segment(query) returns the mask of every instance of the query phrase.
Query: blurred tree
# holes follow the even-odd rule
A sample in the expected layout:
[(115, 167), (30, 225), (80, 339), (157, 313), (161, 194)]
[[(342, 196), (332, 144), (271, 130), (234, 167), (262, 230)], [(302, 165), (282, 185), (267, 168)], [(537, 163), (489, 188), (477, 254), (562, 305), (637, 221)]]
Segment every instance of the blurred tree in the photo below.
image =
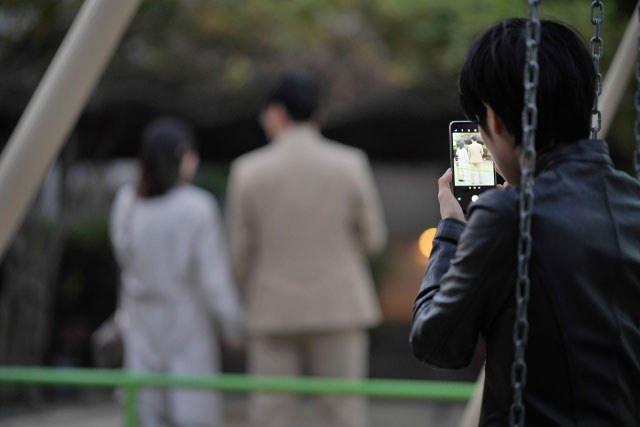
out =
[[(0, 365), (37, 366), (43, 365), (45, 356), (50, 345), (54, 314), (55, 292), (69, 220), (65, 206), (67, 199), (66, 177), (69, 166), (73, 161), (74, 151), (68, 148), (58, 164), (57, 170), (47, 175), (47, 187), (57, 187), (56, 197), (48, 203), (45, 198), (47, 191), (41, 191), (34, 206), (27, 215), (20, 229), (9, 248), (0, 268)], [(0, 391), (0, 400), (12, 399), (21, 395), (35, 400), (39, 397), (38, 388), (5, 387)]]
[[(501, 0), (459, 0), (452, 2), (429, 0), (298, 0), (285, 2), (277, 0), (147, 0), (143, 4), (92, 101), (92, 107), (114, 100), (138, 99), (154, 106), (180, 110), (200, 121), (221, 121), (256, 108), (259, 97), (275, 75), (287, 69), (303, 68), (318, 72), (326, 83), (329, 113), (348, 112), (355, 104), (391, 91), (416, 91), (429, 93), (446, 81), (452, 86), (458, 66), (469, 43), (484, 27), (505, 17), (526, 15), (526, 3)], [(80, 0), (6, 0), (0, 8), (0, 61), (4, 66), (0, 84), (0, 111), (21, 111), (79, 7)], [(589, 19), (589, 2), (582, 0), (546, 0), (543, 4), (544, 17), (562, 20), (574, 26), (588, 39), (592, 31)], [(623, 1), (606, 0), (605, 64), (612, 55), (630, 12), (629, 7), (619, 8)]]

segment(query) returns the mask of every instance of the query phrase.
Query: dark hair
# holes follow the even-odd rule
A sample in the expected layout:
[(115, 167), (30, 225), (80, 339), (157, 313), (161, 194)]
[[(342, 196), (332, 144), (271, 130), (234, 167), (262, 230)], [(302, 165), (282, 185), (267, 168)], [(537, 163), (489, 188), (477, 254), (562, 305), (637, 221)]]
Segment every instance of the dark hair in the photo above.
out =
[(314, 80), (306, 74), (292, 73), (283, 76), (276, 85), (268, 96), (266, 101), (266, 105), (274, 103), (281, 103), (285, 108), (291, 120), (301, 122), (310, 120), (319, 107), (319, 99), (318, 88)]
[[(592, 104), (594, 99), (595, 71), (584, 42), (574, 30), (562, 23), (543, 20), (541, 24), (541, 40), (539, 48), (539, 86), (537, 92), (538, 115), (536, 137), (536, 148), (541, 149), (554, 143), (569, 142), (588, 137), (590, 129)], [(483, 129), (487, 132), (485, 102), (501, 117), (508, 131), (514, 135), (516, 144), (521, 144), (522, 134), (521, 118), (524, 101), (523, 75), (526, 49), (525, 42), (525, 32), (526, 20), (513, 18), (494, 25), (478, 36), (469, 49), (463, 62), (459, 78), (459, 94), (462, 107), (470, 120), (478, 120)]]
[(142, 140), (142, 147), (140, 155), (141, 175), (137, 190), (140, 196), (147, 198), (163, 195), (178, 183), (180, 164), (185, 153), (191, 150), (195, 150), (195, 142), (191, 128), (181, 120), (170, 118), (162, 118), (153, 121), (145, 129)]

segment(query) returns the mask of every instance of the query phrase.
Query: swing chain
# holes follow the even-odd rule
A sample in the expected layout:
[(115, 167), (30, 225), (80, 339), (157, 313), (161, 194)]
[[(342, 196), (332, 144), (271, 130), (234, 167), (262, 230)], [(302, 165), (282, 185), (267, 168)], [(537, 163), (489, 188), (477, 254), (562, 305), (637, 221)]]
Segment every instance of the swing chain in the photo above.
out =
[(540, 43), (541, 25), (539, 17), (539, 8), (540, 0), (528, 0), (529, 14), (525, 29), (526, 45), (526, 60), (524, 70), (524, 105), (522, 113), (522, 124), (523, 130), (521, 164), (521, 177), (519, 215), (518, 268), (515, 292), (517, 308), (513, 331), (514, 353), (514, 359), (511, 372), (511, 381), (513, 389), (513, 400), (510, 410), (510, 427), (524, 427), (525, 421), (525, 408), (523, 402), (523, 393), (526, 382), (527, 372), (527, 367), (525, 359), (525, 348), (527, 343), (529, 326), (527, 318), (527, 311), (530, 293), (529, 266), (532, 248), (531, 223), (534, 199), (533, 188), (536, 159), (535, 140), (538, 111), (536, 103), (537, 90), (539, 79), (538, 48)]
[[(636, 142), (636, 149), (634, 153), (634, 165), (636, 176), (640, 180), (640, 35), (638, 41), (638, 56), (636, 64), (636, 78), (637, 86), (636, 90), (635, 99), (636, 119), (634, 129), (634, 134)], [(640, 7), (639, 5), (637, 12), (640, 20)]]
[[(591, 55), (592, 55), (596, 76), (596, 84), (594, 102), (592, 110), (592, 115), (595, 115), (597, 119), (597, 125), (591, 127), (591, 133), (592, 139), (597, 139), (598, 133), (601, 129), (602, 119), (602, 115), (598, 105), (598, 99), (602, 92), (603, 79), (599, 69), (600, 60), (603, 55), (603, 41), (600, 35), (600, 25), (602, 24), (604, 17), (604, 4), (599, 0), (594, 0), (591, 5), (591, 21), (594, 26), (594, 35), (590, 41)], [(598, 15), (596, 18), (596, 12), (598, 9)]]

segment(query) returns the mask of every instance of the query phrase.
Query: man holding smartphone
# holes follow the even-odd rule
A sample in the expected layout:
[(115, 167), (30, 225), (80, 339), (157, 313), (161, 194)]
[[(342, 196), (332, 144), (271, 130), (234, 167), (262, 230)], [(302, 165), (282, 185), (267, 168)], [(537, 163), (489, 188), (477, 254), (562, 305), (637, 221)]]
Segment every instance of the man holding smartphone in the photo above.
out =
[[(532, 281), (528, 313), (529, 335), (526, 351), (527, 381), (523, 398), (528, 426), (640, 425), (640, 315), (640, 184), (628, 175), (614, 169), (605, 141), (588, 139), (595, 86), (594, 66), (582, 40), (567, 25), (543, 20), (539, 53), (540, 73), (538, 95), (537, 158), (532, 229), (533, 243), (530, 270)], [(512, 396), (513, 328), (516, 305), (514, 290), (516, 280), (520, 193), (517, 187), (486, 191), (470, 206), (467, 220), (450, 187), (452, 174), (449, 169), (439, 180), (439, 200), (442, 219), (435, 236), (427, 270), (414, 305), (414, 317), (410, 339), (414, 354), (423, 362), (444, 368), (462, 368), (472, 361), (479, 336), (483, 336), (487, 350), (481, 426), (508, 425)], [(521, 123), (525, 45), (525, 19), (510, 19), (492, 26), (475, 40), (464, 59), (459, 79), (460, 101), (468, 117), (479, 122), (481, 135), (501, 175), (512, 185), (520, 183)]]

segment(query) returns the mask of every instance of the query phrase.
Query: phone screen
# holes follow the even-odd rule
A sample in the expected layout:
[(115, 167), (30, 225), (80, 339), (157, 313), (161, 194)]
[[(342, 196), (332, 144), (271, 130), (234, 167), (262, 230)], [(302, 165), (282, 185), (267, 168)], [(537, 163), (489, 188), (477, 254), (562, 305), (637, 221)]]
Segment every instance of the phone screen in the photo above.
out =
[(458, 200), (465, 211), (470, 202), (477, 200), (479, 194), (496, 186), (496, 174), (493, 159), (480, 135), (478, 123), (469, 121), (455, 121), (450, 123), (451, 164), (453, 175), (453, 187), (454, 195)]

